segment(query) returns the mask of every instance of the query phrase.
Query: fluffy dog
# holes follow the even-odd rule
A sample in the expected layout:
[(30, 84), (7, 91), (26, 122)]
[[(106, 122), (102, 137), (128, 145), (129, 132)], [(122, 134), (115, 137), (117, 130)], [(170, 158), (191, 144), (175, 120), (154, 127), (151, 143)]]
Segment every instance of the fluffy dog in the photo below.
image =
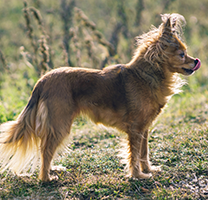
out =
[(169, 99), (181, 85), (180, 79), (177, 74), (190, 75), (199, 68), (201, 64), (199, 59), (195, 59), (187, 55), (186, 46), (180, 39), (181, 22), (185, 22), (185, 19), (180, 14), (166, 14), (162, 16), (162, 23), (158, 28), (154, 27), (149, 32), (138, 37), (138, 46), (132, 60), (127, 64), (120, 64), (107, 67), (102, 70), (64, 67), (53, 70), (42, 77), (35, 86), (29, 101), (27, 105), (16, 120), (1, 125), (0, 144), (0, 160), (2, 160), (2, 170), (9, 168), (15, 172), (21, 172), (40, 155), (41, 164), (39, 178), (43, 181), (50, 181), (49, 177), (50, 165), (55, 152), (69, 134), (73, 119), (80, 114), (84, 114), (90, 117), (96, 123), (101, 123), (105, 125), (114, 127), (128, 134), (127, 164), (131, 176), (138, 178), (150, 178), (151, 172), (160, 170), (160, 167), (151, 166), (148, 154), (148, 129), (154, 120), (158, 115)]

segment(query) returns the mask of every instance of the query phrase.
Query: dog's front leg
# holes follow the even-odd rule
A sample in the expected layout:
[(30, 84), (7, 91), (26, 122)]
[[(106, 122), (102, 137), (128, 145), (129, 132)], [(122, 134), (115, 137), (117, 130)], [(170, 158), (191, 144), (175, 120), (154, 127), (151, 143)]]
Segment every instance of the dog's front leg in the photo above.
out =
[(142, 179), (146, 179), (151, 177), (152, 176), (151, 173), (146, 174), (141, 171), (141, 167), (140, 164), (141, 158), (140, 151), (142, 143), (142, 139), (143, 135), (142, 132), (133, 130), (128, 133), (128, 166), (130, 171), (130, 175), (133, 177)]
[(148, 130), (144, 131), (141, 143), (141, 147), (140, 152), (141, 158), (140, 162), (141, 168), (142, 171), (147, 172), (161, 171), (161, 167), (159, 166), (151, 166), (149, 159), (149, 155), (148, 140)]

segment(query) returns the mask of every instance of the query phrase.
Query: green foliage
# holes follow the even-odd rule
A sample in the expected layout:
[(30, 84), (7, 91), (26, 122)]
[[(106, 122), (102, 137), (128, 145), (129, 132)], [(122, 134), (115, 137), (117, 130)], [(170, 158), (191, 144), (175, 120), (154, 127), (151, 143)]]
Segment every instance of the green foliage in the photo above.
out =
[(0, 122), (3, 123), (1, 122), (6, 122), (7, 120), (6, 116), (6, 112), (5, 108), (1, 103), (0, 105)]

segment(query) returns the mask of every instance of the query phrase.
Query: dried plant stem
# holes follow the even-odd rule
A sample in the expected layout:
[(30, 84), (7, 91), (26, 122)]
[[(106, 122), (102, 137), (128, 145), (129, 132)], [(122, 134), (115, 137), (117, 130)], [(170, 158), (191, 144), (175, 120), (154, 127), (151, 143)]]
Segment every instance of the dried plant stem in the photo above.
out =
[(96, 26), (94, 22), (90, 21), (88, 17), (86, 16), (82, 10), (76, 7), (75, 10), (76, 15), (77, 13), (77, 18), (83, 21), (83, 24), (87, 27), (91, 29), (93, 33), (96, 38), (97, 42), (98, 42), (104, 46), (106, 46), (107, 47), (109, 52), (111, 56), (115, 55), (115, 51), (114, 47), (110, 42), (106, 40), (102, 33), (100, 31), (96, 30)]
[(28, 2), (24, 1), (24, 7), (23, 11), (26, 22), (26, 27), (28, 31), (27, 32), (29, 38), (31, 42), (32, 48), (33, 46), (33, 51), (34, 55), (32, 59), (33, 59), (34, 63), (35, 70), (38, 72), (39, 75), (40, 68), (39, 70), (38, 65), (37, 55), (38, 47), (33, 35), (33, 28), (31, 24), (31, 21), (28, 6), (27, 8), (27, 3)]
[(49, 47), (47, 46), (46, 37), (43, 35), (40, 40), (39, 43), (40, 41), (40, 45), (39, 49), (42, 55), (42, 59), (40, 63), (41, 71), (41, 75), (43, 75), (43, 73), (49, 70), (48, 61), (49, 63)]
[[(43, 25), (43, 22), (42, 17), (40, 13), (36, 8), (32, 7), (27, 7), (27, 3), (25, 1), (24, 3), (24, 10), (23, 8), (24, 15), (26, 22), (26, 26), (28, 30), (28, 36), (31, 41), (31, 46), (32, 44), (34, 54), (33, 58), (35, 70), (36, 70), (39, 76), (43, 74), (53, 65), (52, 61), (50, 59), (50, 51), (51, 53), (49, 46), (47, 45), (47, 41), (48, 35), (47, 35)], [(35, 39), (35, 38), (33, 34), (33, 28), (31, 24), (30, 13), (32, 14), (38, 23), (38, 25), (42, 35), (39, 41), (39, 44)], [(38, 49), (41, 54), (42, 58), (39, 64), (38, 59)], [(49, 67), (48, 63), (50, 63), (50, 67)]]
[(79, 44), (79, 38), (77, 36), (76, 32), (78, 32), (78, 27), (74, 28), (72, 28), (70, 29), (70, 33), (72, 36), (72, 41), (73, 43), (75, 48), (74, 49), (75, 55), (76, 53), (77, 66), (80, 67), (81, 67), (81, 50), (80, 50), (81, 48)]
[(94, 47), (93, 41), (89, 39), (87, 39), (85, 40), (86, 48), (88, 53), (88, 57), (91, 58), (92, 62), (93, 62), (93, 66), (97, 67), (96, 66), (98, 65), (99, 61), (97, 57), (95, 55), (94, 51), (95, 51), (93, 47)]
[(0, 51), (0, 60), (2, 63), (4, 69), (7, 69), (7, 63), (5, 58), (1, 50)]
[(63, 22), (63, 30), (64, 34), (63, 39), (63, 46), (65, 58), (65, 64), (69, 66), (73, 66), (70, 56), (70, 48), (69, 43), (71, 39), (72, 35), (70, 35), (69, 31), (72, 25), (73, 7), (74, 9), (75, 4), (75, 0), (71, 0), (69, 4), (67, 4), (66, 0), (61, 0), (61, 6), (60, 4), (61, 10), (60, 14)]
[[(91, 32), (91, 38), (93, 37), (94, 40), (103, 46), (107, 48), (108, 52), (108, 57), (111, 57), (115, 55), (116, 54), (114, 46), (107, 40), (105, 38), (101, 32), (96, 29), (96, 26), (94, 22), (90, 20), (89, 19), (82, 10), (76, 7), (75, 8), (75, 16), (76, 20), (80, 23), (82, 28), (84, 27), (88, 28)], [(85, 38), (85, 42), (88, 54), (88, 57), (92, 59), (94, 65), (97, 65), (99, 61), (98, 61), (93, 50), (93, 41), (87, 37)], [(103, 68), (104, 67), (102, 63), (101, 68)], [(85, 34), (88, 35), (90, 34)], [(106, 61), (106, 58), (105, 59)]]

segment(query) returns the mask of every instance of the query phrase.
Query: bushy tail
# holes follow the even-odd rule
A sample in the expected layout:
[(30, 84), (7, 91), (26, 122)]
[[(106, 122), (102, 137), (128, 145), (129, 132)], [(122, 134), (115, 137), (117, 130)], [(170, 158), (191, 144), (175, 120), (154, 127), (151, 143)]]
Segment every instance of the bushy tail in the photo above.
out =
[(28, 165), (32, 171), (34, 170), (29, 163), (33, 162), (38, 160), (39, 155), (38, 154), (39, 139), (35, 133), (35, 122), (36, 118), (37, 106), (39, 98), (39, 93), (37, 87), (36, 87), (27, 105), (24, 109), (19, 116), (16, 121), (6, 122), (0, 126), (0, 158), (1, 172), (9, 168), (13, 171), (17, 173), (22, 173), (28, 170)]

